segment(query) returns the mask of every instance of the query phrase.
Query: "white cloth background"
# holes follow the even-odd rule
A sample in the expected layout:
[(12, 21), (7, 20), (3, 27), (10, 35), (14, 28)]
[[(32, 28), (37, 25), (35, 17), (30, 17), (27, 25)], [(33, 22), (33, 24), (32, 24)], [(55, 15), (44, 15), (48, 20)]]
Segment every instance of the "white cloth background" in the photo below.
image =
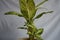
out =
[[(18, 0), (0, 0), (0, 40), (16, 40), (18, 38), (27, 37), (26, 30), (23, 30), (17, 29), (17, 27), (25, 25), (24, 24), (24, 19), (16, 16), (7, 15), (9, 16), (4, 15), (5, 12), (11, 11), (15, 11), (19, 12)], [(53, 10), (54, 12), (50, 14), (43, 15), (40, 19), (36, 20), (35, 19), (35, 23), (37, 27), (38, 28), (43, 27), (44, 28), (44, 32), (42, 36), (44, 39), (45, 40), (60, 40), (60, 0), (50, 0), (47, 2), (43, 5), (41, 5), (49, 10)], [(41, 0), (34, 0), (37, 5)], [(38, 10), (37, 14), (42, 10), (42, 11), (46, 11), (44, 10), (41, 9), (41, 10)]]

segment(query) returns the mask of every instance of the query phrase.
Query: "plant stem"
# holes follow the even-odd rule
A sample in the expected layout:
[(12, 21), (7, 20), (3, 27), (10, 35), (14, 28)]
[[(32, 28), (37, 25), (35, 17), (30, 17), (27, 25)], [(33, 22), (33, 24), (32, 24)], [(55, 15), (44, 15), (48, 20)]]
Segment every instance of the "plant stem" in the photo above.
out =
[(27, 26), (28, 28), (28, 32), (31, 32), (33, 35), (29, 35), (29, 40), (34, 40), (34, 33), (36, 27), (35, 27), (33, 22), (30, 21), (29, 23), (28, 21), (29, 25), (32, 25), (32, 28)]
[(29, 40), (34, 40), (34, 36), (30, 35), (29, 36)]

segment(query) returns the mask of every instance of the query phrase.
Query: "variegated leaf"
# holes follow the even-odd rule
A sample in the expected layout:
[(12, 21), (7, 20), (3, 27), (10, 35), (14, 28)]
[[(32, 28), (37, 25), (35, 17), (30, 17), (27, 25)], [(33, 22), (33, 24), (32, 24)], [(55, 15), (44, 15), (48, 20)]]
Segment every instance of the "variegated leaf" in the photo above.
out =
[(28, 20), (29, 18), (29, 20), (33, 18), (36, 12), (35, 7), (34, 1), (32, 0), (19, 0), (20, 6), (21, 11), (24, 17)]

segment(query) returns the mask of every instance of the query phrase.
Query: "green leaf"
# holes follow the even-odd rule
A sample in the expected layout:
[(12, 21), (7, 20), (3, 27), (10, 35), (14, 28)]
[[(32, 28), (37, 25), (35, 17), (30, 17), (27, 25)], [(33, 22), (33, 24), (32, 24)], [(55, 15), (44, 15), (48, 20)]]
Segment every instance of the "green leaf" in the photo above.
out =
[(28, 24), (27, 27), (28, 25), (28, 27), (33, 29), (33, 26)]
[(26, 4), (26, 0), (19, 0), (19, 1), (21, 12), (26, 19), (28, 18), (28, 13)]
[(49, 12), (45, 12), (45, 14), (54, 12), (52, 11), (47, 11)]
[(35, 38), (38, 40), (43, 40), (41, 36), (42, 35), (35, 35)]
[(30, 19), (33, 18), (36, 12), (34, 0), (28, 0), (27, 4), (28, 6), (28, 12)]
[(27, 27), (18, 27), (18, 29), (27, 29)]
[(49, 10), (47, 8), (43, 7), (39, 7), (35, 9), (39, 10), (37, 9), (42, 9)]
[(39, 38), (40, 38), (40, 35), (37, 35), (34, 37)]
[(43, 28), (42, 28), (38, 29), (38, 31), (34, 34), (38, 35), (41, 35), (43, 32)]
[(5, 13), (5, 15), (16, 15), (20, 17), (23, 17), (23, 15), (13, 11)]
[(27, 34), (32, 35), (34, 35), (29, 31), (28, 30)]
[(36, 16), (34, 19), (37, 19), (41, 17), (45, 14), (50, 13), (54, 12), (53, 11), (49, 11), (47, 12), (43, 12)]
[(43, 1), (36, 6), (36, 9), (38, 7), (47, 1), (49, 0), (45, 0)]
[(33, 0), (19, 0), (19, 1), (21, 12), (25, 18), (26, 19), (28, 20), (29, 19), (30, 21), (31, 17), (32, 19), (35, 13), (35, 4)]

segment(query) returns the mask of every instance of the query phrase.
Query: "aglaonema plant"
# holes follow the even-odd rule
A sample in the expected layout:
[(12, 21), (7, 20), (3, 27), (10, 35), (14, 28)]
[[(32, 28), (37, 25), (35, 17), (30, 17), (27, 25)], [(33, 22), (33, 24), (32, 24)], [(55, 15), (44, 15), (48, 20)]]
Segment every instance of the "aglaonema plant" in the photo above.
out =
[(35, 40), (33, 39), (39, 40), (43, 40), (43, 38), (41, 37), (41, 33), (42, 34), (44, 29), (43, 28), (39, 28), (39, 29), (35, 26), (34, 21), (35, 19), (39, 19), (41, 17), (45, 14), (52, 13), (54, 11), (43, 12), (37, 15), (36, 14), (37, 10), (41, 7), (39, 6), (43, 4), (47, 1), (49, 0), (45, 0), (40, 3), (36, 5), (35, 6), (34, 0), (19, 0), (19, 4), (21, 12), (22, 13), (18, 13), (13, 11), (5, 13), (5, 15), (16, 15), (20, 17), (22, 17), (26, 20), (24, 26), (27, 26), (25, 27), (19, 27), (19, 29), (26, 29), (27, 31), (28, 36), (29, 34), (29, 40)]

